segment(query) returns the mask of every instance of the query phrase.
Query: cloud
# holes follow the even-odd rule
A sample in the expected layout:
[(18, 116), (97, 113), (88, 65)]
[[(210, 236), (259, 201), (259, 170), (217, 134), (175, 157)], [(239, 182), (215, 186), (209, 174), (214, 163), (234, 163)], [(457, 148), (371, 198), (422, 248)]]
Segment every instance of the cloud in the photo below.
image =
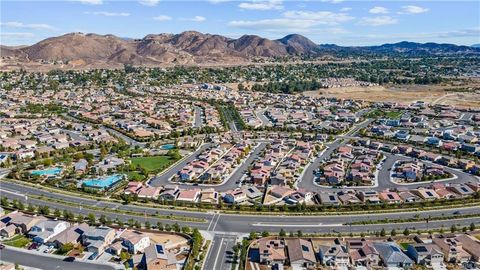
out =
[(17, 39), (24, 38), (31, 38), (35, 36), (33, 33), (25, 32), (2, 32), (1, 35), (4, 38), (13, 38)]
[(183, 21), (187, 21), (200, 22), (206, 21), (206, 18), (202, 16), (195, 16), (191, 18), (180, 18), (179, 20)]
[(335, 26), (347, 21), (353, 20), (355, 18), (345, 13), (336, 13), (328, 11), (287, 11), (282, 14), (283, 18), (256, 20), (241, 20), (231, 21), (227, 24), (232, 27), (253, 30), (260, 30), (270, 32), (281, 33), (292, 32), (303, 33), (320, 32), (324, 33), (326, 32), (336, 34), (347, 32), (343, 29), (338, 27), (334, 28), (321, 29), (318, 27), (327, 25), (331, 26)]
[(57, 30), (54, 27), (47, 24), (25, 24), (20, 22), (12, 21), (10, 22), (0, 22), (0, 26), (4, 27), (22, 29), (26, 29), (45, 30)]
[(363, 25), (372, 26), (379, 26), (397, 24), (398, 22), (398, 20), (397, 19), (390, 16), (380, 16), (376, 17), (363, 17), (359, 23), (359, 24)]
[(72, 1), (81, 3), (82, 4), (95, 5), (99, 5), (103, 4), (103, 0), (72, 0)]
[(313, 21), (317, 24), (334, 25), (351, 20), (355, 18), (345, 13), (338, 13), (327, 11), (288, 11), (283, 13), (283, 15), (285, 18), (297, 20), (309, 20)]
[(430, 10), (427, 8), (425, 8), (417, 6), (412, 5), (408, 5), (406, 6), (402, 6), (402, 11), (398, 12), (398, 14), (418, 14), (427, 12)]
[(238, 7), (242, 9), (255, 10), (279, 10), (283, 9), (282, 0), (271, 0), (267, 1), (259, 1), (243, 2), (238, 5)]
[(149, 6), (155, 6), (161, 1), (159, 0), (141, 0), (138, 2), (142, 5)]
[(321, 0), (321, 2), (336, 4), (344, 2), (344, 0)]
[(124, 12), (111, 12), (101, 11), (89, 12), (87, 11), (83, 13), (86, 14), (101, 16), (105, 16), (110, 17), (119, 16), (123, 17), (130, 16), (130, 13)]
[(152, 18), (154, 19), (152, 20), (163, 21), (167, 21), (172, 20), (172, 17), (165, 15), (160, 15)]
[(384, 7), (377, 6), (372, 8), (369, 11), (369, 13), (376, 14), (385, 14), (389, 13), (388, 9)]
[(342, 12), (346, 12), (352, 10), (352, 8), (350, 7), (343, 7), (345, 8), (341, 8), (340, 11)]

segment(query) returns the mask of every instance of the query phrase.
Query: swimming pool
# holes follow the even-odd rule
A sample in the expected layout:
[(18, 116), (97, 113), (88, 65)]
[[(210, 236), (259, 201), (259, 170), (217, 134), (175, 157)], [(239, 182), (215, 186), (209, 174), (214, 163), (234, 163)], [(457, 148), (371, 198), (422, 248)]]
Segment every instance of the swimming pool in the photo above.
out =
[(175, 148), (175, 145), (173, 144), (165, 144), (161, 146), (160, 145), (160, 149), (165, 150), (170, 150)]
[(60, 168), (54, 167), (56, 168), (52, 168), (40, 170), (35, 170), (30, 172), (31, 175), (37, 175), (41, 176), (46, 175), (52, 176), (50, 175), (56, 175), (60, 173), (61, 173), (62, 169)]
[(97, 188), (106, 189), (110, 187), (122, 179), (122, 175), (118, 174), (114, 174), (116, 175), (112, 175), (102, 178), (91, 179), (83, 180), (82, 183), (85, 187)]

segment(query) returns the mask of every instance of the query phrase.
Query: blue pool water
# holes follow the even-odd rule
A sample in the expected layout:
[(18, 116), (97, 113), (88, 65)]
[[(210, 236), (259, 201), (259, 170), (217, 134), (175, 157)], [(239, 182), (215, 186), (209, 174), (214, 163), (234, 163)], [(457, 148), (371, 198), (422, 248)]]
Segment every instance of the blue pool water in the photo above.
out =
[(50, 169), (37, 170), (31, 171), (30, 174), (35, 175), (43, 176), (44, 175), (56, 175), (60, 173), (61, 173), (62, 169), (60, 168), (48, 168)]
[(112, 175), (102, 178), (91, 179), (83, 180), (82, 183), (83, 184), (87, 187), (100, 188), (105, 189), (110, 187), (114, 184), (121, 180), (122, 176), (118, 174), (114, 174), (116, 175)]
[(160, 149), (165, 150), (170, 150), (175, 148), (175, 145), (173, 144), (165, 144), (161, 146), (160, 145)]

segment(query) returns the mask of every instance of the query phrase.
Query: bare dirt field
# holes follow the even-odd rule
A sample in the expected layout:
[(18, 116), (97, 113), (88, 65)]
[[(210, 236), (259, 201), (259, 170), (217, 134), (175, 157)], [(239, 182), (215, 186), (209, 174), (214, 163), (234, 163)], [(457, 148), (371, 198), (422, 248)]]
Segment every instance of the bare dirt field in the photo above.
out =
[(451, 105), (461, 107), (480, 107), (480, 93), (476, 92), (454, 92), (446, 91), (452, 87), (436, 85), (434, 86), (426, 85), (409, 85), (405, 86), (386, 87), (382, 86), (362, 87), (348, 87), (324, 89), (313, 91), (304, 92), (305, 95), (310, 96), (315, 96), (334, 97), (346, 99), (353, 99), (371, 101), (373, 102), (386, 101), (408, 104), (414, 101), (424, 101), (430, 103)]

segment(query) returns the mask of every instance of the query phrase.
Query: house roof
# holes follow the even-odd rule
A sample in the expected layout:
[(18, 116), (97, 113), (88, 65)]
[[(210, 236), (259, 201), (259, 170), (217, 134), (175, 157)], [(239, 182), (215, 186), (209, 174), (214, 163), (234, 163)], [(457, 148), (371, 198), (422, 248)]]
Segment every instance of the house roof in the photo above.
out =
[(287, 242), (287, 248), (290, 261), (292, 262), (304, 260), (309, 261), (315, 263), (316, 261), (315, 254), (311, 242), (304, 239), (300, 239), (298, 238), (296, 239), (289, 239), (285, 242)]

